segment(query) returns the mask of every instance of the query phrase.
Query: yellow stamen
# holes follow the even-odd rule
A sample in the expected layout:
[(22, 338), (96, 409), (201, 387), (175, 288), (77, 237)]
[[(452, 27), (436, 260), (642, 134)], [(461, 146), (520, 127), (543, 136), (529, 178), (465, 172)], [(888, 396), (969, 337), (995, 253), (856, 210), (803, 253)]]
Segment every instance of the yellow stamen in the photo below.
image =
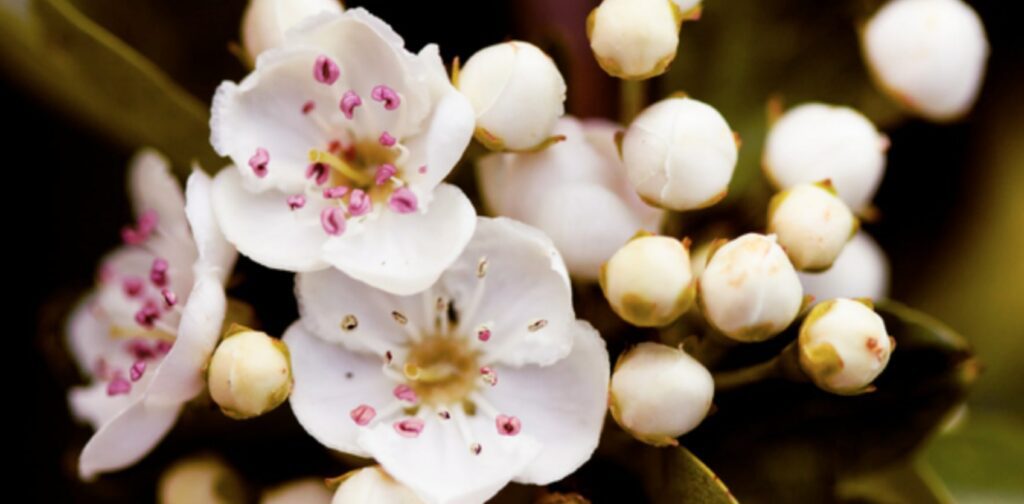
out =
[(330, 153), (314, 149), (309, 151), (309, 160), (312, 162), (317, 162), (325, 164), (336, 170), (342, 175), (349, 179), (358, 185), (369, 185), (372, 181), (370, 175), (358, 171), (342, 159)]

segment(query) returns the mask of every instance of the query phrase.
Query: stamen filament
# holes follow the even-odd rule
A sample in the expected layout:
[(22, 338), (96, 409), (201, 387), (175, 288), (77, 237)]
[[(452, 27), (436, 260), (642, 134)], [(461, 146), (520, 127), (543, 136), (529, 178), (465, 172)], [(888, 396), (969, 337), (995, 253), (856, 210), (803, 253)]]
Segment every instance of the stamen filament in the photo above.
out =
[(363, 186), (371, 184), (373, 181), (372, 177), (353, 168), (346, 162), (342, 159), (328, 152), (312, 149), (309, 153), (309, 160), (312, 162), (318, 162), (326, 164), (357, 184)]

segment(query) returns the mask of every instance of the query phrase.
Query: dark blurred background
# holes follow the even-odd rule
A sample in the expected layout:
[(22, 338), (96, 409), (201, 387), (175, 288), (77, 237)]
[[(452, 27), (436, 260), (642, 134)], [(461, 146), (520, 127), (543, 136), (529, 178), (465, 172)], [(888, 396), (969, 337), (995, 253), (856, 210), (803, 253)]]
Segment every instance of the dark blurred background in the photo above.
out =
[[(973, 113), (962, 122), (940, 126), (901, 116), (869, 89), (857, 52), (856, 25), (872, 2), (708, 0), (702, 21), (684, 26), (680, 52), (670, 74), (647, 87), (654, 99), (679, 88), (719, 108), (744, 138), (742, 169), (756, 174), (766, 99), (777, 92), (790, 104), (812, 99), (845, 103), (864, 109), (892, 139), (886, 176), (875, 201), (882, 219), (867, 226), (892, 261), (892, 296), (936, 316), (970, 339), (986, 368), (970, 400), (970, 409), (989, 429), (930, 454), (940, 474), (944, 465), (969, 464), (973, 449), (999, 449), (993, 437), (1004, 431), (1024, 433), (1024, 377), (1016, 362), (1024, 358), (1024, 142), (1024, 41), (1013, 1), (970, 0), (984, 20), (992, 49), (985, 85)], [(119, 242), (119, 228), (131, 217), (123, 185), (126, 162), (140, 143), (152, 143), (168, 152), (182, 169), (191, 157), (211, 160), (210, 150), (189, 152), (188, 144), (205, 140), (206, 131), (188, 137), (160, 136), (162, 121), (188, 122), (159, 108), (94, 106), (87, 103), (90, 84), (50, 70), (78, 48), (76, 36), (59, 33), (41, 44), (53, 52), (34, 52), (15, 27), (21, 8), (34, 2), (14, 1), (0, 10), (3, 32), (0, 36), (0, 98), (7, 124), (5, 149), (15, 155), (7, 164), (11, 216), (19, 227), (9, 244), (20, 256), (9, 287), (19, 306), (12, 310), (19, 326), (7, 336), (15, 340), (16, 389), (27, 394), (28, 415), (19, 402), (6, 409), (28, 421), (25, 450), (15, 455), (29, 458), (33, 499), (43, 502), (147, 499), (162, 464), (199, 447), (223, 448), (250, 478), (279, 481), (331, 460), (311, 439), (297, 442), (286, 436), (287, 408), (255, 423), (272, 437), (281, 432), (277, 455), (298, 457), (284, 466), (253, 463), (258, 447), (240, 446), (215, 426), (196, 425), (187, 415), (168, 440), (140, 465), (87, 488), (75, 479), (76, 456), (91, 431), (70, 421), (65, 403), (65, 388), (79, 380), (59, 341), (66, 308), (90, 286), (98, 258)], [(569, 83), (568, 111), (577, 115), (615, 117), (618, 85), (596, 68), (585, 41), (583, 18), (596, 1), (348, 2), (348, 6), (365, 6), (395, 27), (412, 50), (434, 41), (447, 61), (458, 55), (464, 61), (477, 49), (512, 37), (533, 41), (553, 53)], [(239, 80), (247, 71), (228, 48), (237, 40), (243, 0), (202, 0), (152, 1), (76, 0), (70, 4), (154, 63), (204, 107), (221, 79)], [(279, 332), (294, 316), (294, 307), (266, 292), (290, 291), (290, 275), (266, 273), (243, 260), (236, 292), (254, 305), (270, 332)], [(966, 485), (985, 486), (987, 474), (965, 474)], [(117, 123), (125, 113), (135, 122)], [(91, 71), (101, 83), (105, 71)]]

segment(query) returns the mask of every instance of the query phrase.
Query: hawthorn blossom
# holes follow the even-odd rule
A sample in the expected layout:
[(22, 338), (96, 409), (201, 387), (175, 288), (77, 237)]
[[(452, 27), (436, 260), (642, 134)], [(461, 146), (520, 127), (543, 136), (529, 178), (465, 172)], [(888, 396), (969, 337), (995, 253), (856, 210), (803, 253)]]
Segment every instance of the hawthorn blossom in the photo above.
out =
[(477, 164), (477, 175), (485, 204), (494, 214), (513, 218), (537, 227), (549, 235), (563, 256), (571, 274), (581, 279), (597, 280), (600, 266), (640, 230), (656, 232), (665, 213), (644, 203), (630, 184), (615, 145), (615, 134), (622, 129), (613, 123), (597, 120), (581, 121), (570, 116), (559, 120), (553, 135), (563, 135), (565, 139), (538, 153), (491, 154), (480, 159)]
[(223, 284), (237, 255), (217, 229), (210, 205), (210, 178), (197, 169), (187, 181), (187, 203), (164, 158), (149, 150), (140, 152), (132, 162), (129, 178), (130, 192), (138, 223), (121, 231), (125, 244), (103, 259), (96, 288), (75, 308), (68, 321), (68, 344), (81, 370), (90, 377), (91, 384), (75, 387), (68, 393), (72, 414), (97, 429), (80, 456), (79, 469), (83, 478), (130, 466), (147, 454), (172, 427), (183, 405), (205, 389), (202, 370), (219, 337), (226, 307)]
[(427, 288), (451, 264), (471, 237), (476, 220), (472, 204), (458, 188), (441, 182), (460, 158), (474, 132), (474, 113), (468, 101), (450, 84), (436, 45), (428, 45), (416, 55), (406, 51), (402, 39), (384, 22), (359, 8), (310, 17), (289, 31), (280, 47), (261, 53), (254, 71), (239, 83), (222, 82), (212, 104), (211, 143), (219, 154), (230, 157), (238, 167), (219, 173), (213, 183), (215, 215), (226, 236), (241, 253), (270, 268), (300, 272), (321, 270), (332, 266), (361, 281), (395, 294), (410, 294)]
[(508, 219), (479, 218), (474, 237), (457, 261), (427, 290), (415, 296), (397, 296), (372, 288), (334, 270), (299, 274), (295, 283), (301, 317), (283, 336), (290, 349), (295, 383), (289, 403), (301, 425), (322, 444), (340, 451), (376, 459), (390, 475), (428, 502), (483, 502), (511, 481), (543, 485), (567, 476), (585, 462), (596, 448), (605, 414), (609, 376), (608, 354), (598, 332), (574, 316), (569, 280), (562, 260), (550, 240), (536, 229)]

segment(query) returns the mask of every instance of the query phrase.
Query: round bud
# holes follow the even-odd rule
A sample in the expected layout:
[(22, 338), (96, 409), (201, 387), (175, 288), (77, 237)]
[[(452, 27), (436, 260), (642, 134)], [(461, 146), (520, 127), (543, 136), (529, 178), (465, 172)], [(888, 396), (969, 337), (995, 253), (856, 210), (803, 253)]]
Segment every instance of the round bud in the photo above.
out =
[(814, 103), (798, 106), (788, 111), (773, 124), (767, 136), (762, 165), (768, 178), (781, 190), (798, 184), (830, 180), (841, 198), (855, 211), (860, 211), (869, 205), (881, 181), (885, 167), (885, 153), (888, 141), (865, 116), (851, 108)]
[(699, 292), (703, 314), (709, 323), (725, 335), (738, 341), (749, 342), (766, 340), (788, 327), (799, 313), (803, 300), (802, 288), (796, 273), (784, 251), (776, 242), (776, 237), (749, 233), (726, 243), (712, 253), (699, 282)]
[(859, 227), (859, 222), (828, 182), (816, 184), (799, 184), (774, 196), (770, 202), (768, 216), (768, 232), (777, 236), (778, 243), (783, 247), (796, 269), (807, 271), (821, 271), (830, 267)]
[(563, 115), (566, 95), (566, 84), (558, 69), (550, 57), (534, 45), (521, 41), (509, 41), (478, 50), (457, 73), (456, 87), (468, 99), (476, 114), (476, 139), (492, 150), (526, 151), (540, 148), (552, 140), (552, 132), (559, 117)]
[(679, 211), (697, 209), (713, 205), (725, 196), (737, 161), (737, 144), (734, 134), (725, 120), (713, 107), (694, 99), (677, 97), (659, 101), (642, 112), (629, 127), (622, 141), (622, 156), (630, 180), (641, 197), (650, 204), (664, 208)]
[(936, 121), (946, 121), (960, 117), (968, 111), (975, 101), (982, 83), (989, 47), (984, 27), (977, 13), (962, 0), (894, 0), (883, 6), (868, 22), (862, 32), (862, 47), (864, 56), (878, 85), (894, 99), (918, 115)]
[(331, 502), (335, 504), (364, 504), (393, 503), (414, 504), (422, 502), (410, 489), (395, 480), (379, 466), (373, 466), (359, 469), (347, 473), (340, 478), (340, 483)]
[(609, 403), (612, 416), (621, 427), (639, 440), (657, 446), (676, 445), (675, 438), (689, 432), (700, 424), (710, 409), (714, 392), (714, 383), (710, 372), (699, 362), (680, 349), (656, 343), (644, 342), (625, 352), (619, 359), (611, 378)]
[(890, 266), (884, 252), (878, 244), (863, 231), (859, 231), (846, 245), (838, 257), (829, 269), (819, 273), (799, 273), (800, 280), (806, 294), (820, 300), (827, 300), (841, 297), (854, 298), (885, 299), (888, 295)]
[(340, 13), (343, 9), (339, 0), (251, 0), (243, 16), (241, 33), (242, 43), (250, 64), (264, 51), (281, 45), (286, 31), (308, 17), (325, 12)]
[(226, 415), (238, 419), (250, 418), (266, 413), (281, 404), (289, 396), (292, 386), (292, 375), (288, 350), (284, 343), (261, 332), (241, 329), (225, 337), (212, 356), (208, 370), (208, 385), (211, 396)]
[(161, 504), (191, 504), (200, 502), (214, 504), (228, 504), (246, 501), (245, 487), (239, 475), (229, 466), (219, 458), (211, 455), (200, 455), (191, 457), (175, 462), (161, 474), (157, 486), (157, 501)]
[(329, 504), (332, 499), (332, 494), (322, 478), (304, 478), (286, 482), (264, 491), (260, 500), (260, 504)]
[(682, 19), (680, 9), (670, 0), (603, 0), (599, 6), (592, 11), (587, 20), (587, 32), (592, 50), (600, 66), (610, 75), (624, 79), (646, 79), (662, 74), (675, 57), (679, 42), (679, 31)]
[(691, 307), (695, 297), (695, 278), (691, 272), (690, 260), (687, 245), (673, 238), (661, 236), (638, 236), (619, 249), (602, 268), (600, 278), (601, 287), (614, 312), (631, 324), (642, 327), (658, 327), (670, 324)]
[(895, 342), (888, 336), (882, 317), (874, 312), (869, 303), (841, 298), (820, 303), (811, 310), (801, 327), (798, 340), (801, 367), (819, 388), (836, 394), (849, 395), (858, 394), (871, 390), (869, 384), (885, 369)]

